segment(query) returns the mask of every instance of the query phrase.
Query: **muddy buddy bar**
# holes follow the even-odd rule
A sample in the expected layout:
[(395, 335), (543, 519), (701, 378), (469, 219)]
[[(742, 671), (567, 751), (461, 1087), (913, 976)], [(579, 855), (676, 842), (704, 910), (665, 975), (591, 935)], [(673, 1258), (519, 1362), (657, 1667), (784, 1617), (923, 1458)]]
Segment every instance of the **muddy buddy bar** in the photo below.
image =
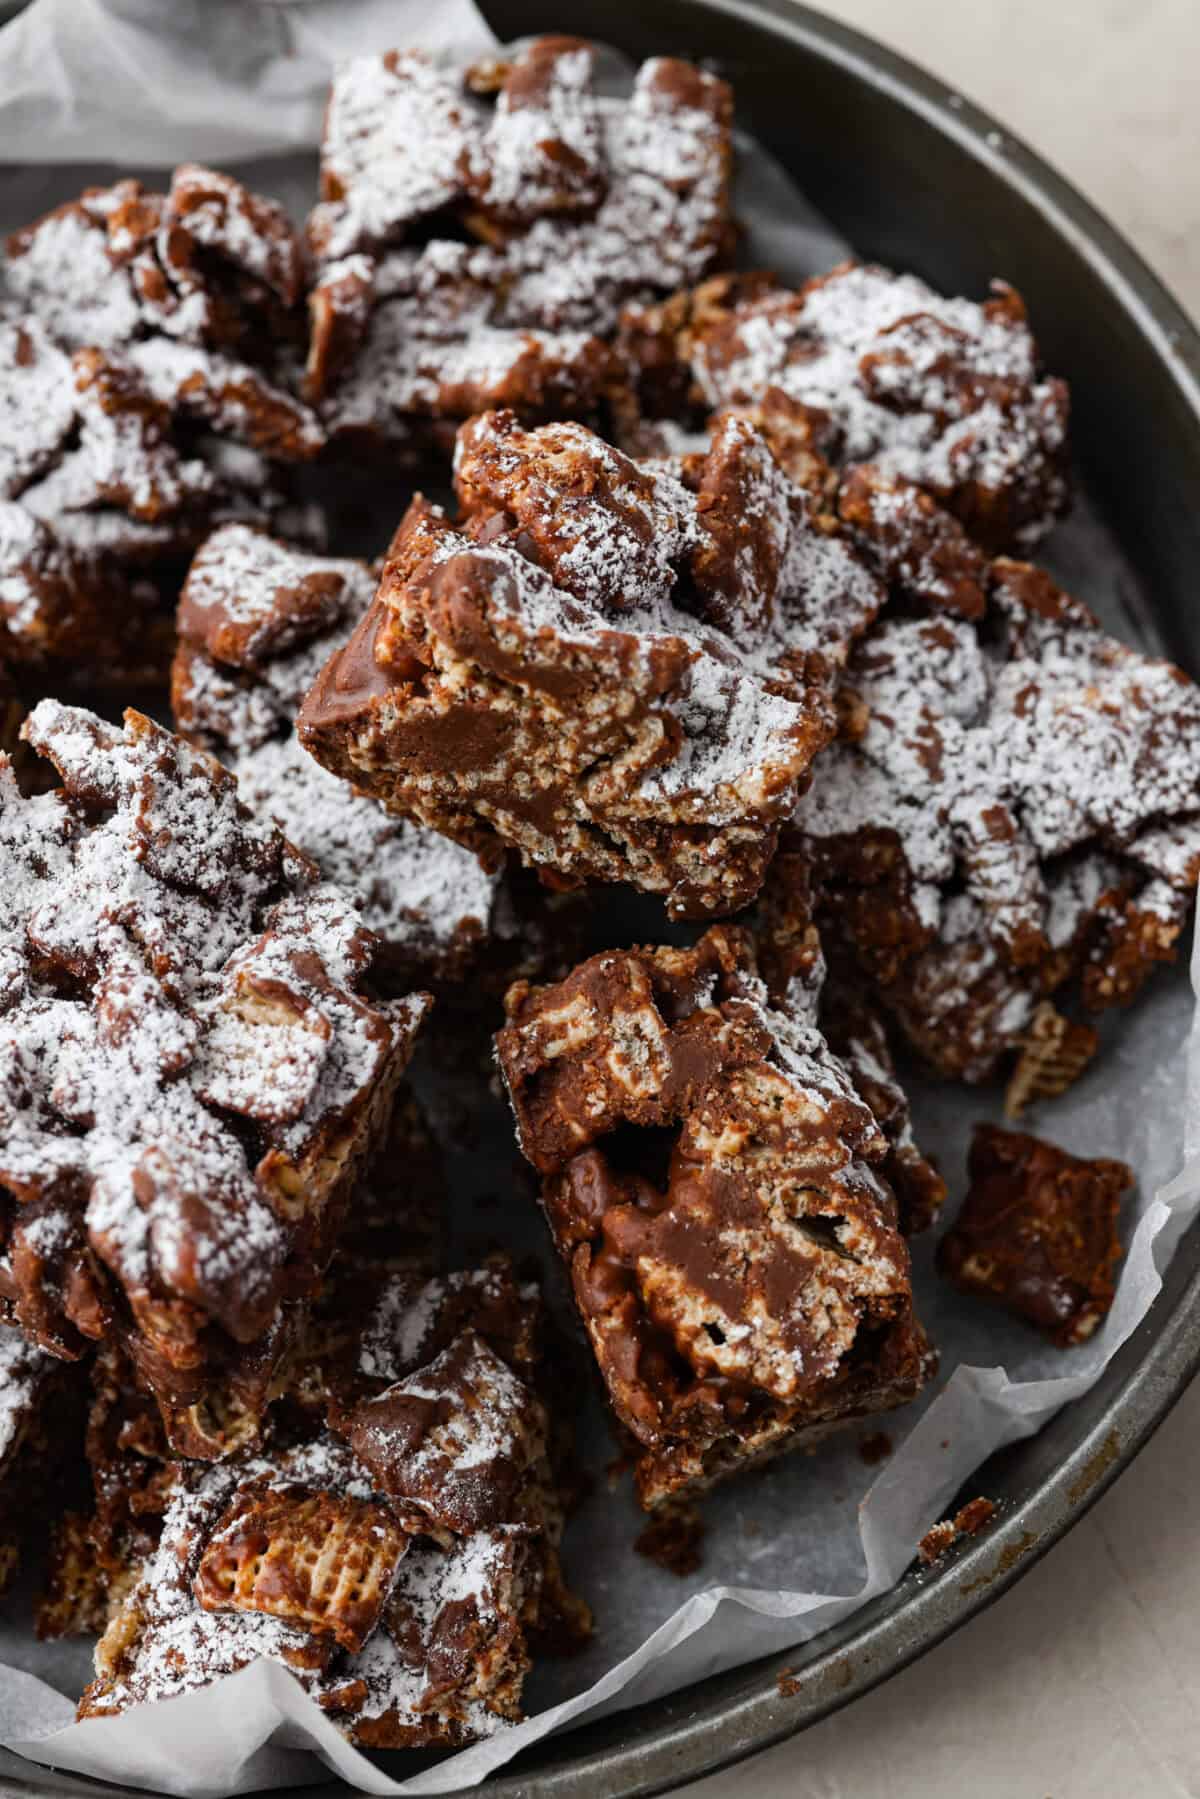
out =
[(295, 1306), (314, 1290), (333, 1253), (356, 1185), (387, 1138), (396, 1093), (427, 999), (377, 999), (369, 982), (377, 944), (346, 895), (326, 882), (270, 822), (252, 818), (221, 766), (133, 711), (121, 730), (84, 711), (43, 700), (24, 726), (28, 742), (60, 772), (62, 788), (27, 799), (5, 768), (0, 805), (10, 883), (4, 928), (4, 1031), (0, 1043), (0, 1183), (4, 1196), (0, 1299), (27, 1335), (50, 1354), (77, 1358), (92, 1341), (119, 1340), (160, 1402), (172, 1441), (183, 1454), (207, 1454), (254, 1426), (277, 1366), (290, 1347)]
[(684, 61), (659, 57), (642, 65), (625, 100), (597, 92), (594, 48), (578, 38), (546, 36), (508, 60), (456, 71), (435, 67), (417, 51), (352, 59), (334, 79), (321, 154), (321, 199), (307, 222), (318, 274), (312, 291), (307, 390), (334, 441), (428, 452), (458, 420), (490, 407), (513, 407), (528, 421), (598, 412), (611, 379), (610, 343), (623, 301), (668, 293), (729, 262), (735, 236), (730, 208), (732, 95), (726, 83)]
[(631, 459), (578, 423), (525, 429), (511, 412), (482, 414), (460, 430), (456, 454), (457, 522), (423, 499), (415, 499), (389, 550), (376, 599), (344, 649), (332, 657), (300, 711), (299, 738), (319, 762), (394, 808), (480, 852), (511, 845), (525, 861), (572, 881), (622, 881), (664, 896), (675, 914), (728, 913), (753, 898), (818, 752), (835, 733), (835, 678), (853, 643), (883, 603), (884, 589), (849, 546), (826, 532), (752, 427), (731, 419), (684, 475)]
[(937, 1363), (913, 1310), (909, 1256), (885, 1176), (888, 1139), (793, 989), (791, 1014), (772, 1006), (746, 931), (716, 926), (691, 951), (664, 948), (600, 954), (551, 987), (513, 986), (497, 1048), (522, 1148), (542, 1179), (542, 1204), (617, 1421), (629, 1440), (639, 1498), (647, 1510), (814, 1439), (841, 1421), (904, 1403), (920, 1389)]
[(351, 895), (379, 942), (375, 970), (395, 980), (461, 979), (488, 937), (498, 883), (471, 852), (440, 835), (389, 812), (322, 768), (302, 747), (293, 728), (302, 699), (326, 661), (358, 623), (374, 596), (377, 581), (365, 564), (299, 550), (240, 523), (215, 531), (195, 555), (182, 590), (177, 620), (178, 642), (172, 673), (172, 704), (178, 728), (189, 740), (214, 752), (237, 777), (240, 798), (258, 814), (271, 817), (318, 865), (323, 875)]
[(1000, 559), (979, 570), (988, 612), (980, 619), (886, 615), (848, 662), (843, 678), (840, 734), (794, 816), (828, 946), (836, 944), (903, 1036), (942, 1075), (979, 1082), (1017, 1059), (1011, 1092), (1016, 1108), (1069, 1086), (1096, 1048), (1095, 1032), (1054, 1004), (1080, 999), (1091, 1013), (1130, 1002), (1157, 965), (1174, 957), (1200, 875), (1200, 691), (1178, 668), (1123, 645), (1103, 631), (1085, 607), (1034, 566)]
[(657, 305), (631, 304), (624, 313), (620, 335), (618, 415), (625, 433), (644, 450), (657, 443), (669, 447), (731, 412), (759, 424), (797, 480), (825, 489), (857, 464), (874, 463), (887, 478), (913, 484), (991, 551), (1034, 545), (1066, 507), (1068, 393), (1065, 382), (1045, 375), (1020, 296), (1003, 282), (985, 304), (939, 295), (916, 277), (850, 261), (791, 290), (769, 273), (723, 275)]

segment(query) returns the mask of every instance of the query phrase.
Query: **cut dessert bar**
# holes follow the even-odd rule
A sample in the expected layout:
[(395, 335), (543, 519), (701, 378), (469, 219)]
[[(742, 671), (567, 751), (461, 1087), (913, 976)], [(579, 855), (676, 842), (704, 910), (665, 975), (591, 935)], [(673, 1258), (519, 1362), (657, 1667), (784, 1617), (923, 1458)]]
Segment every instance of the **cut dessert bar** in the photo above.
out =
[[(354, 1186), (388, 1131), (397, 1088), (428, 999), (377, 1000), (369, 983), (376, 942), (341, 889), (324, 883), (277, 829), (239, 804), (235, 780), (213, 760), (133, 711), (121, 730), (84, 711), (43, 700), (25, 723), (25, 738), (60, 771), (64, 787), (30, 800), (0, 766), (0, 826), (9, 874), (0, 966), (0, 1199), (3, 1203), (0, 1297), (29, 1337), (57, 1356), (78, 1357), (89, 1340), (119, 1339), (171, 1420), (201, 1404), (214, 1380), (216, 1405), (262, 1403), (289, 1341), (288, 1306), (312, 1291), (333, 1252)], [(182, 1426), (181, 1452), (203, 1453)]]
[(1085, 609), (1031, 565), (998, 560), (987, 571), (987, 630), (954, 616), (885, 617), (848, 663), (842, 700), (844, 739), (827, 751), (795, 817), (815, 866), (820, 918), (829, 940), (847, 947), (878, 998), (915, 1048), (944, 1075), (983, 1080), (1014, 1055), (1024, 1054), (1033, 1090), (1052, 1091), (1085, 1063), (1094, 1038), (1053, 1010), (1051, 995), (1077, 991), (1090, 1011), (1129, 1002), (1158, 961), (1173, 959), (1200, 872), (1200, 693), (1181, 671), (1109, 638)]
[(543, 1179), (542, 1201), (615, 1414), (631, 1438), (638, 1495), (647, 1509), (811, 1439), (838, 1421), (905, 1402), (931, 1374), (935, 1360), (913, 1311), (909, 1257), (898, 1227), (896, 1201), (881, 1172), (888, 1141), (803, 1006), (792, 1017), (771, 1007), (748, 932), (716, 926), (691, 950), (659, 948), (597, 955), (552, 988), (513, 987), (497, 1045), (522, 1148)]
[(351, 59), (336, 75), (330, 97), (321, 160), (322, 199), (309, 218), (309, 238), (321, 268), (312, 295), (309, 388), (331, 433), (409, 441), (425, 421), (461, 419), (487, 407), (510, 406), (527, 419), (595, 413), (609, 380), (611, 336), (623, 301), (665, 293), (728, 261), (733, 237), (730, 206), (732, 96), (725, 82), (688, 63), (664, 57), (643, 64), (625, 100), (596, 92), (593, 48), (581, 39), (560, 36), (535, 39), (508, 61), (468, 70), (437, 67), (417, 50)]
[(1132, 1170), (1119, 1160), (1077, 1157), (1039, 1138), (981, 1124), (975, 1130), (969, 1157), (969, 1188), (958, 1217), (939, 1246), (938, 1269), (962, 1292), (996, 1300), (1064, 1347), (1085, 1342), (1102, 1323), (1113, 1301), (1115, 1265), (1122, 1254), (1116, 1225), (1121, 1195), (1136, 1184)]
[(565, 881), (622, 881), (665, 896), (674, 915), (729, 912), (753, 898), (815, 754), (834, 732), (833, 688), (851, 643), (875, 615), (884, 590), (845, 544), (825, 532), (750, 426), (731, 420), (680, 478), (662, 466), (639, 465), (577, 423), (523, 429), (511, 413), (483, 414), (460, 430), (455, 459), (461, 522), (416, 499), (392, 543), (376, 600), (346, 647), (332, 657), (303, 705), (300, 740), (324, 765), (395, 809), (483, 853), (505, 845)]
[(642, 412), (690, 417), (731, 408), (756, 421), (819, 480), (822, 466), (875, 462), (885, 474), (909, 479), (956, 515), (972, 536), (994, 550), (1035, 543), (1064, 509), (1068, 392), (1064, 382), (1044, 375), (1020, 295), (1000, 281), (986, 303), (940, 296), (915, 276), (848, 261), (792, 290), (766, 274), (723, 276), (656, 307), (630, 307), (622, 326), (622, 359)]
[(365, 564), (311, 555), (245, 526), (231, 524), (218, 529), (196, 553), (181, 595), (171, 693), (177, 725), (185, 738), (215, 752), (237, 776), (241, 798), (260, 816), (268, 816), (354, 898), (366, 924), (381, 940), (377, 968), (385, 964), (394, 979), (462, 977), (487, 935), (497, 881), (472, 854), (448, 839), (389, 813), (375, 800), (361, 796), (309, 756), (294, 733), (295, 714), (317, 673), (360, 620), (377, 585)]
[(353, 1387), (333, 1409), (334, 1429), (205, 1471), (182, 1469), (155, 1548), (149, 1553), (97, 1650), (97, 1679), (81, 1700), (80, 1717), (105, 1715), (200, 1686), (264, 1656), (288, 1666), (351, 1740), (371, 1748), (461, 1744), (492, 1733), (520, 1715), (521, 1684), (530, 1665), (530, 1639), (557, 1622), (567, 1600), (578, 1628), (586, 1629), (586, 1610), (563, 1589), (556, 1559), (563, 1507), (549, 1451), (549, 1422), (538, 1392), (537, 1298), (498, 1264), (441, 1283), (390, 1275), (344, 1369)]

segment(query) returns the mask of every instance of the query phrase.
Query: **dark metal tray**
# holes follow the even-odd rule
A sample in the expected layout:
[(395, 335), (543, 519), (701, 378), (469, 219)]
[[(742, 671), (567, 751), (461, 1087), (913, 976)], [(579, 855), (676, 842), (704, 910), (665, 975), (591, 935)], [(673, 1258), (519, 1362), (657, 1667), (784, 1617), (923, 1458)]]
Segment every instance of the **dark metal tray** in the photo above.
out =
[[(760, 137), (861, 254), (914, 270), (948, 292), (980, 292), (1000, 272), (1025, 294), (1048, 365), (1072, 382), (1075, 445), (1085, 480), (1153, 598), (1154, 624), (1179, 662), (1200, 674), (1200, 334), (1134, 252), (1084, 199), (993, 120), (902, 58), (791, 0), (571, 0), (483, 0), (487, 18), (502, 39), (564, 28), (615, 44), (634, 57), (669, 52), (711, 60), (736, 83), (740, 123)], [(899, 1670), (996, 1598), (1065, 1532), (1134, 1457), (1200, 1366), (1200, 1225), (1183, 1239), (1153, 1310), (1088, 1395), (1066, 1408), (1034, 1438), (995, 1456), (972, 1485), (1002, 1503), (998, 1522), (929, 1575), (907, 1577), (895, 1588), (808, 1644), (570, 1733), (524, 1753), (484, 1789), (494, 1799), (616, 1799), (659, 1792), (728, 1764), (802, 1729)], [(55, 1789), (56, 1777), (39, 1768), (26, 1780), (6, 1759), (0, 1794), (38, 1796)], [(58, 1790), (101, 1795), (127, 1789), (64, 1780)], [(332, 1799), (344, 1786), (296, 1788), (310, 1799)]]

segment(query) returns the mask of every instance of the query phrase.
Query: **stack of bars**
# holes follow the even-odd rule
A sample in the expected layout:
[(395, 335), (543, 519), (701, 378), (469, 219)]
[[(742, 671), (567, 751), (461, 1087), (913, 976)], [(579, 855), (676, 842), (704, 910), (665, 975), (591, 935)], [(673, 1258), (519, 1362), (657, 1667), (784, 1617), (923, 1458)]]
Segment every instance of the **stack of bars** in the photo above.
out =
[[(622, 98), (598, 90), (592, 46), (551, 36), (508, 60), (457, 70), (403, 49), (349, 64), (330, 94), (318, 197), (304, 230), (229, 176), (188, 164), (157, 194), (130, 179), (82, 194), (10, 240), (0, 350), (6, 445), (0, 452), (0, 832), (7, 875), (0, 949), (0, 1579), (52, 1519), (38, 1630), (99, 1635), (85, 1719), (171, 1696), (265, 1657), (281, 1663), (353, 1741), (372, 1748), (462, 1745), (517, 1720), (531, 1658), (581, 1644), (592, 1620), (559, 1568), (559, 1540), (581, 1486), (571, 1440), (576, 1373), (593, 1363), (642, 1506), (662, 1520), (725, 1478), (918, 1395), (937, 1367), (914, 1297), (908, 1239), (938, 1219), (948, 1182), (915, 1143), (898, 1058), (960, 1083), (1005, 1082), (1013, 1116), (1064, 1091), (1098, 1052), (1094, 1013), (1126, 1004), (1179, 945), (1200, 867), (1200, 693), (1180, 671), (1113, 639), (1028, 556), (1067, 506), (1067, 389), (1044, 370), (1018, 293), (945, 299), (914, 276), (850, 262), (798, 286), (733, 268), (732, 93), (717, 77), (672, 58), (645, 63)], [(945, 1279), (1018, 1313), (1066, 1349), (1098, 1329), (1112, 1300), (1126, 1168), (988, 1124), (976, 1132), (965, 1197), (937, 1252)], [(488, 1215), (493, 1239), (475, 1263), (448, 1271), (443, 1155), (499, 1069), (525, 1163)], [(536, 1185), (573, 1350), (506, 1249)], [(416, 1046), (434, 1129), (405, 1073)]]

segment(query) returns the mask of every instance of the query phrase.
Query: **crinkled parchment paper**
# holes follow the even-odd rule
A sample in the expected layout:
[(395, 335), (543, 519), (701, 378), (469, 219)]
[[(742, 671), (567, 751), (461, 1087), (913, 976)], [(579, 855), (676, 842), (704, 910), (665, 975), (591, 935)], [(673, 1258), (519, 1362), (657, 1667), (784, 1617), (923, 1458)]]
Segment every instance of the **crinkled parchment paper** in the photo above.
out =
[[(804, 1641), (894, 1584), (911, 1561), (918, 1539), (992, 1450), (1029, 1434), (1094, 1381), (1158, 1295), (1162, 1269), (1200, 1202), (1200, 1039), (1184, 974), (1157, 981), (1076, 1088), (1037, 1121), (1068, 1149), (1130, 1160), (1141, 1182), (1122, 1222), (1127, 1250), (1116, 1301), (1104, 1329), (1085, 1347), (1061, 1353), (997, 1311), (962, 1301), (932, 1277), (933, 1241), (914, 1245), (920, 1311), (942, 1353), (942, 1376), (921, 1402), (884, 1421), (897, 1448), (880, 1473), (868, 1470), (856, 1448), (864, 1429), (719, 1490), (708, 1503), (704, 1567), (683, 1581), (634, 1556), (639, 1520), (626, 1481), (613, 1490), (603, 1473), (612, 1451), (598, 1406), (585, 1422), (584, 1447), (599, 1479), (567, 1542), (567, 1566), (596, 1611), (597, 1637), (583, 1657), (538, 1669), (528, 1685), (529, 1720), (440, 1763), (412, 1756), (369, 1759), (352, 1750), (283, 1668), (263, 1661), (214, 1686), (115, 1718), (74, 1724), (74, 1697), (90, 1672), (84, 1645), (36, 1645), (15, 1604), (0, 1637), (0, 1744), (31, 1761), (9, 1765), (63, 1793), (62, 1768), (185, 1795), (219, 1795), (319, 1779), (327, 1766), (370, 1793), (439, 1793), (479, 1779), (522, 1747), (577, 1718), (646, 1701), (713, 1673)], [(315, 144), (330, 66), (336, 57), (405, 42), (477, 54), (493, 40), (467, 0), (37, 0), (24, 17), (0, 31), (0, 160), (26, 165), (0, 173), (1, 222), (9, 228), (72, 193), (102, 159), (140, 167), (198, 157), (233, 163), (270, 155), (253, 177), (302, 213), (312, 192)], [(829, 266), (846, 248), (762, 153), (744, 145), (738, 209), (750, 225), (748, 257), (796, 277)], [(1136, 581), (1100, 522), (1082, 502), (1043, 555), (1118, 634), (1147, 641)], [(498, 1104), (473, 1150), (447, 1141), (463, 1250), (496, 1232), (495, 1181), (512, 1162), (511, 1127)], [(991, 1097), (919, 1082), (914, 1095), (919, 1142), (936, 1153), (959, 1200), (970, 1124), (995, 1110)], [(538, 1219), (523, 1198), (502, 1229), (546, 1255)], [(36, 154), (89, 169), (28, 165)]]

